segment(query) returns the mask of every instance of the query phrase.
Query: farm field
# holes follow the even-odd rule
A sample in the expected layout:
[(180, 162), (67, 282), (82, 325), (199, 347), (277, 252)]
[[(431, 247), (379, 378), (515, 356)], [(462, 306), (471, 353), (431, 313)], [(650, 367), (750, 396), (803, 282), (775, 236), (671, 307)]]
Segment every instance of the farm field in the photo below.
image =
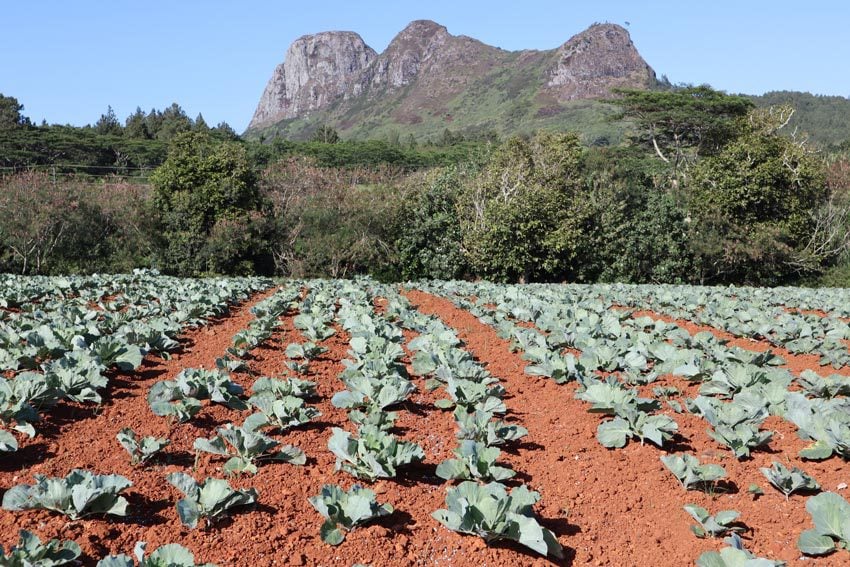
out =
[(850, 290), (831, 289), (597, 285), (505, 285), (459, 282), (422, 282), (393, 286), (362, 280), (175, 279), (139, 271), (131, 275), (54, 278), (0, 277), (0, 363), (6, 379), (0, 390), (0, 544), (6, 552), (20, 543), (21, 529), (57, 543), (40, 565), (130, 565), (137, 542), (146, 542), (151, 565), (286, 565), (743, 565), (747, 558), (765, 558), (750, 565), (846, 565), (850, 559), (850, 401)]

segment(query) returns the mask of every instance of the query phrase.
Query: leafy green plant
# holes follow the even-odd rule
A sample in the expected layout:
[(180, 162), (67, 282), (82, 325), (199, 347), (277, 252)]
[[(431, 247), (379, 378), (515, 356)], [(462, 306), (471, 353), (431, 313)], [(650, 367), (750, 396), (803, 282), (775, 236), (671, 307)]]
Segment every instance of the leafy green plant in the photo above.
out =
[(151, 436), (145, 436), (140, 439), (131, 428), (124, 428), (119, 431), (116, 437), (123, 448), (130, 454), (131, 460), (131, 464), (135, 465), (143, 463), (149, 460), (164, 448), (170, 444), (169, 438), (158, 438)]
[(685, 490), (690, 490), (694, 488), (705, 489), (726, 476), (726, 471), (721, 465), (711, 464), (702, 465), (696, 457), (688, 454), (682, 454), (682, 456), (676, 455), (661, 456), (660, 460), (677, 479)]
[(345, 538), (345, 532), (351, 531), (356, 527), (376, 518), (387, 515), (393, 512), (393, 507), (389, 504), (377, 504), (375, 493), (371, 490), (354, 485), (348, 492), (335, 485), (324, 485), (319, 495), (309, 498), (311, 505), (326, 519), (320, 529), (322, 540), (331, 545), (339, 545)]
[(301, 398), (310, 398), (316, 396), (316, 383), (311, 381), (302, 380), (295, 378), (281, 379), (266, 377), (261, 377), (256, 379), (252, 387), (252, 398), (259, 396), (268, 396), (276, 398), (282, 398), (286, 396), (293, 396)]
[(443, 461), (436, 467), (436, 476), (448, 480), (468, 480), (499, 481), (511, 478), (515, 475), (514, 471), (508, 468), (495, 465), (501, 453), (497, 447), (489, 447), (483, 443), (465, 439), (454, 452), (456, 458)]
[(726, 534), (731, 531), (741, 530), (741, 526), (734, 526), (733, 524), (740, 515), (739, 512), (732, 510), (723, 510), (712, 516), (706, 509), (696, 505), (690, 504), (684, 506), (684, 510), (697, 522), (697, 525), (692, 525), (691, 530), (698, 538), (713, 537), (719, 537)]
[(232, 358), (227, 355), (216, 358), (215, 365), (217, 369), (226, 372), (247, 372), (249, 368), (247, 363), (245, 360), (238, 358)]
[(734, 427), (729, 427), (720, 425), (711, 430), (707, 430), (707, 434), (713, 439), (719, 443), (729, 448), (738, 460), (749, 456), (752, 449), (765, 445), (773, 438), (773, 431), (760, 431), (757, 427), (747, 424), (741, 424)]
[(108, 336), (102, 337), (92, 343), (89, 347), (92, 353), (98, 356), (102, 364), (108, 367), (113, 365), (122, 371), (132, 371), (138, 368), (142, 363), (145, 351), (137, 345), (130, 344), (118, 337), (114, 336)]
[(561, 355), (560, 353), (551, 351), (547, 348), (533, 348), (526, 351), (524, 358), (530, 358), (536, 363), (525, 367), (524, 372), (529, 375), (546, 377), (550, 378), (559, 384), (563, 384), (569, 381), (576, 379), (584, 370), (572, 354)]
[(365, 409), (369, 412), (373, 409), (382, 410), (405, 401), (416, 389), (415, 385), (408, 380), (399, 376), (386, 376), (379, 379), (362, 374), (343, 378), (344, 382), (348, 389), (337, 393), (332, 397), (331, 402), (335, 407), (349, 409), (354, 408)]
[(336, 470), (343, 470), (358, 478), (373, 481), (377, 478), (390, 478), (396, 475), (398, 467), (423, 460), (424, 453), (421, 447), (415, 443), (399, 441), (392, 435), (373, 426), (360, 426), (359, 437), (355, 438), (349, 433), (339, 428), (334, 428), (327, 447), (336, 455)]
[(261, 414), (255, 419), (248, 421), (241, 427), (236, 427), (231, 423), (217, 429), (217, 435), (209, 439), (199, 438), (194, 441), (194, 450), (230, 457), (222, 469), (228, 474), (243, 473), (257, 474), (257, 463), (266, 460), (275, 460), (303, 466), (306, 462), (306, 457), (300, 449), (290, 445), (283, 446), (277, 451), (272, 451), (280, 446), (279, 442), (261, 433), (256, 429), (268, 423)]
[(478, 410), (468, 413), (465, 408), (458, 407), (453, 414), (458, 427), (456, 435), (459, 439), (466, 439), (484, 443), (489, 446), (501, 445), (509, 441), (520, 439), (528, 434), (527, 429), (519, 425), (494, 419), (493, 412)]
[(623, 409), (623, 416), (618, 416), (610, 420), (600, 423), (597, 430), (597, 438), (602, 445), (608, 448), (621, 448), (625, 446), (628, 439), (632, 437), (639, 438), (642, 445), (647, 438), (657, 445), (663, 448), (664, 442), (669, 441), (678, 430), (678, 425), (673, 419), (666, 415), (650, 415), (646, 413), (637, 411), (631, 411)]
[(539, 494), (529, 490), (524, 486), (515, 487), (509, 494), (502, 484), (495, 482), (484, 485), (469, 481), (464, 481), (459, 486), (447, 489), (446, 508), (435, 511), (432, 516), (450, 530), (480, 536), (488, 543), (504, 539), (516, 541), (542, 555), (551, 555), (557, 558), (563, 557), (563, 550), (552, 532), (541, 526), (534, 517), (532, 507), (539, 499)]
[(173, 380), (160, 381), (152, 386), (148, 394), (148, 402), (154, 412), (158, 415), (169, 415), (170, 411), (162, 406), (174, 401), (181, 401), (193, 398), (197, 400), (208, 399), (215, 403), (221, 404), (236, 410), (244, 410), (249, 408), (246, 402), (239, 397), (244, 393), (241, 386), (231, 381), (227, 374), (219, 370), (210, 370), (191, 368), (183, 369)]
[(177, 502), (176, 506), (178, 515), (182, 523), (191, 529), (196, 528), (200, 518), (206, 518), (208, 523), (217, 519), (233, 508), (257, 503), (258, 495), (256, 489), (240, 490), (233, 489), (226, 480), (207, 478), (202, 484), (198, 484), (192, 477), (184, 473), (176, 472), (166, 476), (166, 480), (186, 496)]
[(449, 377), (445, 388), (451, 399), (443, 399), (435, 401), (435, 406), (441, 409), (449, 409), (457, 405), (465, 408), (469, 411), (480, 410), (496, 413), (504, 413), (508, 410), (501, 399), (506, 392), (501, 385), (487, 382), (479, 382), (458, 378)]
[(850, 377), (839, 375), (833, 375), (826, 377), (821, 376), (814, 371), (806, 369), (802, 371), (796, 381), (811, 395), (820, 398), (833, 398), (837, 396), (845, 396), (850, 394)]
[(372, 426), (383, 431), (387, 431), (393, 427), (397, 416), (397, 412), (387, 412), (374, 409), (370, 411), (363, 412), (359, 410), (352, 410), (348, 413), (348, 417), (352, 422), (359, 426)]
[(201, 411), (203, 405), (196, 398), (190, 397), (186, 397), (170, 402), (155, 402), (150, 403), (151, 411), (156, 415), (163, 417), (167, 417), (174, 423), (186, 423)]
[(713, 439), (731, 450), (737, 459), (741, 459), (750, 456), (751, 449), (762, 446), (769, 442), (773, 435), (773, 431), (762, 431), (758, 428), (768, 415), (768, 409), (761, 400), (756, 400), (744, 393), (736, 395), (731, 402), (723, 402), (710, 398), (699, 396), (690, 403), (691, 410), (700, 414), (713, 426), (713, 430), (708, 430), (707, 434)]
[(328, 349), (312, 342), (306, 342), (304, 343), (291, 343), (286, 347), (285, 352), (286, 356), (291, 359), (303, 359), (306, 361), (312, 361)]
[(19, 542), (10, 549), (8, 555), (0, 545), (0, 567), (56, 567), (74, 562), (80, 556), (81, 552), (79, 545), (72, 541), (61, 542), (55, 538), (44, 544), (35, 534), (22, 529), (19, 533)]
[(44, 378), (50, 387), (62, 393), (63, 397), (72, 401), (80, 403), (94, 403), (99, 404), (103, 401), (98, 391), (108, 386), (108, 380), (102, 373), (102, 365), (86, 351), (80, 350), (68, 351), (61, 359), (49, 361), (43, 365), (44, 373)]
[(798, 548), (806, 555), (825, 555), (839, 549), (850, 549), (850, 504), (838, 494), (831, 492), (823, 492), (808, 499), (806, 503), (806, 509), (811, 516), (814, 523), (814, 529), (803, 531), (798, 540)]
[(810, 460), (824, 460), (836, 453), (846, 459), (850, 458), (850, 418), (840, 399), (826, 400), (816, 398), (810, 400), (798, 392), (789, 392), (786, 398), (786, 418), (797, 426), (799, 436), (803, 439), (814, 441), (811, 445), (800, 451), (800, 457)]
[(216, 567), (212, 564), (196, 564), (194, 556), (189, 550), (178, 544), (165, 544), (146, 556), (146, 542), (138, 542), (133, 550), (136, 561), (124, 554), (109, 556), (99, 561), (96, 567)]
[(780, 463), (774, 461), (771, 468), (761, 467), (760, 471), (772, 485), (785, 495), (787, 501), (791, 493), (803, 491), (819, 491), (820, 487), (819, 483), (800, 468), (796, 467), (789, 469)]
[(245, 424), (264, 421), (263, 425), (271, 425), (281, 430), (288, 429), (308, 422), (317, 417), (321, 416), (321, 412), (314, 407), (306, 406), (304, 399), (289, 395), (277, 399), (267, 395), (256, 395), (251, 397), (249, 401), (260, 411), (245, 419)]
[(782, 561), (776, 561), (757, 557), (743, 547), (743, 542), (738, 534), (734, 533), (723, 541), (729, 545), (720, 551), (707, 551), (700, 555), (696, 562), (696, 567), (782, 567), (786, 563)]
[(74, 520), (91, 515), (109, 514), (119, 516), (125, 516), (128, 502), (119, 493), (133, 484), (124, 477), (116, 474), (98, 475), (86, 470), (74, 469), (65, 478), (51, 478), (38, 474), (34, 475), (36, 482), (32, 485), (23, 484), (12, 487), (4, 494), (2, 503), (4, 510), (17, 511), (31, 509), (44, 509), (59, 512)]
[(589, 379), (584, 380), (584, 389), (576, 393), (576, 398), (592, 404), (588, 411), (592, 413), (600, 413), (611, 415), (624, 416), (628, 411), (649, 412), (658, 409), (659, 405), (656, 400), (638, 397), (636, 391), (623, 386), (612, 377), (605, 381), (601, 381)]

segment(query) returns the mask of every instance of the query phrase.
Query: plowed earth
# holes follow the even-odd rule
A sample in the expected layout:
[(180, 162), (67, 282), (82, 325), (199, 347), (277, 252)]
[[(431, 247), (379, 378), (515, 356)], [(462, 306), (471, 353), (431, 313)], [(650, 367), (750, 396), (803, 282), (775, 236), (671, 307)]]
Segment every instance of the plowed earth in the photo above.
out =
[[(323, 413), (308, 425), (272, 436), (302, 449), (309, 459), (305, 467), (274, 463), (262, 464), (257, 475), (231, 478), (232, 486), (258, 489), (260, 505), (240, 511), (214, 526), (188, 530), (181, 525), (173, 505), (182, 495), (163, 479), (169, 472), (184, 471), (201, 480), (208, 476), (223, 478), (221, 457), (203, 454), (197, 460), (192, 445), (196, 437), (211, 437), (220, 424), (241, 422), (247, 414), (208, 404), (190, 423), (174, 426), (150, 412), (146, 399), (148, 388), (188, 367), (213, 367), (236, 332), (248, 326), (251, 306), (271, 293), (267, 292), (234, 309), (229, 316), (184, 336), (182, 352), (168, 361), (148, 358), (138, 372), (114, 376), (102, 408), (64, 404), (48, 413), (35, 440), (21, 440), (21, 449), (0, 460), (0, 489), (31, 482), (33, 473), (62, 477), (75, 467), (124, 475), (134, 483), (127, 493), (131, 514), (122, 520), (110, 517), (73, 521), (45, 511), (0, 512), (0, 544), (7, 548), (17, 542), (18, 529), (28, 529), (45, 538), (73, 539), (83, 548), (85, 566), (110, 553), (130, 553), (136, 541), (147, 541), (151, 550), (165, 543), (181, 543), (194, 553), (197, 561), (237, 566), (294, 565), (544, 565), (550, 561), (509, 543), (486, 547), (480, 538), (452, 533), (432, 519), (430, 513), (444, 505), (446, 483), (435, 476), (435, 466), (450, 455), (456, 444), (451, 413), (436, 409), (432, 403), (443, 395), (425, 390), (423, 379), (412, 378), (419, 391), (398, 410), (397, 435), (423, 446), (426, 462), (404, 470), (398, 478), (373, 483), (379, 502), (390, 502), (397, 511), (377, 523), (357, 529), (338, 547), (327, 546), (318, 535), (322, 519), (306, 500), (330, 482), (349, 488), (355, 479), (334, 469), (334, 457), (326, 447), (333, 426), (353, 430), (344, 412), (330, 405), (331, 396), (345, 387), (338, 379), (350, 338), (341, 330), (321, 344), (329, 350), (311, 365), (310, 379), (317, 382), (318, 398), (308, 401)], [(729, 482), (713, 495), (684, 491), (658, 460), (665, 452), (650, 444), (629, 443), (624, 449), (606, 450), (595, 438), (600, 417), (587, 413), (585, 403), (574, 399), (575, 384), (560, 385), (522, 373), (527, 362), (490, 328), (446, 300), (414, 290), (406, 295), (422, 312), (437, 316), (456, 330), (467, 347), (507, 389), (508, 421), (518, 421), (530, 434), (501, 455), (518, 474), (509, 484), (525, 483), (543, 496), (535, 511), (543, 524), (554, 532), (565, 548), (564, 565), (691, 565), (702, 551), (721, 548), (720, 540), (699, 540), (689, 530), (692, 521), (681, 507), (692, 502), (712, 511), (740, 510), (747, 547), (756, 554), (803, 565), (795, 542), (800, 531), (811, 527), (804, 496), (792, 495), (788, 501), (768, 485), (757, 469), (777, 460), (803, 467), (829, 491), (850, 480), (846, 464), (835, 458), (819, 463), (799, 461), (796, 453), (805, 446), (789, 423), (771, 417), (764, 426), (777, 432), (767, 451), (756, 451), (752, 459), (738, 462), (706, 435), (706, 422), (689, 414), (674, 414), (681, 433), (669, 450), (695, 452), (703, 462), (721, 463), (727, 470)], [(285, 344), (305, 340), (292, 325), (293, 311), (282, 318), (282, 328), (249, 358), (250, 374), (232, 375), (247, 390), (257, 375), (276, 376), (285, 371)], [(134, 468), (114, 437), (125, 426), (142, 435), (170, 436), (171, 444), (150, 465)], [(653, 385), (676, 385), (684, 396), (694, 397), (697, 387), (667, 375)], [(822, 559), (805, 561), (809, 565), (846, 565), (847, 551)], [(760, 484), (766, 494), (757, 499), (746, 493), (750, 483)], [(818, 365), (807, 360), (791, 362), (792, 372)], [(405, 330), (406, 341), (416, 335)]]

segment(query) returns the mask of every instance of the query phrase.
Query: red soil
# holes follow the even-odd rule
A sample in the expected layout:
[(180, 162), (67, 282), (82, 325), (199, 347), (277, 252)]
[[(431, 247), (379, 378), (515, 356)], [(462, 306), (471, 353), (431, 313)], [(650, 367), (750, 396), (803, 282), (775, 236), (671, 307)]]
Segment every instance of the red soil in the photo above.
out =
[[(658, 458), (667, 452), (649, 444), (629, 443), (624, 449), (607, 450), (594, 438), (600, 418), (587, 412), (587, 404), (574, 399), (576, 384), (558, 385), (551, 380), (526, 376), (522, 370), (527, 363), (509, 351), (509, 342), (499, 338), (493, 329), (480, 323), (477, 318), (447, 301), (415, 290), (406, 295), (425, 313), (435, 313), (456, 330), (478, 359), (487, 362), (487, 368), (501, 379), (510, 396), (506, 402), (514, 417), (530, 431), (527, 441), (509, 461), (515, 470), (526, 472), (525, 482), (543, 495), (536, 512), (566, 547), (571, 548), (575, 565), (690, 565), (704, 551), (723, 547), (720, 540), (699, 540), (688, 530), (693, 521), (681, 507), (692, 502), (715, 512), (726, 508), (741, 511), (741, 521), (752, 529), (744, 535), (747, 547), (757, 555), (786, 560), (792, 565), (804, 563), (795, 545), (800, 531), (811, 527), (804, 496), (792, 495), (789, 502), (769, 485), (758, 470), (776, 460), (802, 467), (820, 481), (825, 490), (835, 490), (841, 482), (850, 482), (850, 472), (843, 461), (832, 459), (821, 463), (801, 462), (796, 453), (807, 444), (796, 436), (793, 425), (771, 417), (764, 426), (777, 432), (769, 451), (754, 452), (751, 460), (737, 461), (705, 433), (708, 423), (691, 414), (673, 414), (681, 434), (672, 450), (694, 453), (703, 461), (722, 464), (727, 470), (727, 492), (710, 495), (694, 491), (684, 492)], [(823, 559), (805, 560), (809, 565), (846, 565), (847, 556), (839, 553)], [(691, 388), (685, 381), (666, 377), (654, 385), (674, 385), (684, 390)], [(762, 487), (766, 495), (755, 499), (746, 492), (752, 482)]]
[[(258, 489), (260, 506), (235, 513), (216, 528), (188, 530), (180, 524), (173, 504), (182, 496), (163, 479), (170, 472), (185, 471), (202, 481), (206, 476), (222, 477), (222, 458), (203, 454), (195, 466), (194, 439), (213, 435), (217, 427), (230, 421), (240, 423), (247, 414), (208, 404), (192, 422), (169, 429), (167, 421), (151, 414), (145, 398), (149, 387), (187, 367), (210, 367), (252, 317), (248, 308), (271, 292), (267, 292), (234, 310), (231, 315), (185, 336), (183, 352), (166, 362), (148, 358), (138, 373), (115, 376), (101, 409), (65, 404), (48, 413), (35, 440), (23, 440), (19, 452), (5, 456), (0, 466), (0, 489), (31, 481), (33, 472), (60, 477), (76, 467), (127, 476), (135, 485), (127, 491), (131, 514), (127, 519), (99, 518), (68, 522), (66, 517), (42, 511), (0, 512), (0, 545), (16, 544), (18, 529), (29, 529), (44, 538), (74, 539), (83, 549), (86, 566), (108, 553), (130, 552), (137, 540), (148, 541), (150, 550), (171, 541), (189, 547), (199, 561), (228, 565), (349, 565), (359, 562), (376, 565), (543, 565), (549, 561), (510, 543), (489, 547), (476, 537), (459, 535), (440, 526), (429, 514), (444, 505), (446, 483), (434, 475), (434, 466), (449, 456), (456, 444), (451, 413), (433, 408), (442, 391), (426, 392), (422, 379), (412, 378), (420, 390), (398, 410), (398, 435), (423, 446), (426, 462), (403, 471), (397, 479), (375, 482), (379, 502), (390, 502), (397, 511), (380, 522), (353, 531), (339, 547), (329, 547), (318, 538), (321, 518), (306, 501), (329, 482), (349, 488), (356, 480), (334, 469), (334, 457), (326, 447), (332, 425), (353, 430), (344, 412), (331, 406), (330, 397), (345, 386), (338, 380), (349, 339), (341, 330), (323, 343), (329, 351), (312, 363), (309, 379), (317, 381), (318, 399), (309, 401), (324, 414), (308, 425), (273, 436), (304, 449), (309, 462), (303, 467), (277, 463), (262, 464), (257, 475), (231, 479), (233, 486)], [(674, 416), (683, 434), (676, 449), (697, 453), (703, 461), (723, 463), (738, 492), (710, 494), (683, 491), (657, 458), (665, 453), (654, 446), (631, 443), (622, 450), (606, 450), (594, 438), (600, 418), (586, 412), (586, 403), (574, 400), (575, 384), (560, 386), (550, 380), (525, 376), (524, 362), (495, 331), (447, 301), (415, 290), (407, 295), (423, 312), (437, 315), (456, 330), (469, 349), (507, 388), (508, 418), (526, 426), (531, 434), (510, 451), (503, 451), (503, 460), (518, 472), (517, 479), (543, 495), (536, 509), (542, 523), (555, 532), (567, 552), (566, 565), (689, 565), (704, 550), (720, 548), (720, 540), (697, 540), (688, 529), (692, 522), (681, 506), (693, 502), (715, 511), (734, 508), (750, 528), (746, 544), (754, 553), (797, 563), (796, 536), (811, 523), (804, 509), (805, 497), (794, 495), (788, 502), (765, 482), (758, 469), (776, 459), (802, 466), (829, 490), (850, 479), (843, 461), (800, 463), (795, 454), (804, 446), (790, 424), (771, 418), (765, 426), (778, 431), (769, 452), (757, 452), (751, 461), (737, 462), (705, 435), (706, 422), (687, 414)], [(275, 376), (285, 372), (285, 344), (303, 341), (289, 312), (272, 340), (252, 353), (251, 374)], [(133, 468), (114, 436), (124, 426), (142, 435), (170, 436), (172, 443), (150, 466)], [(836, 566), (846, 562), (846, 551), (813, 563)], [(766, 494), (755, 500), (745, 492), (752, 481), (762, 486)], [(233, 378), (248, 389), (255, 377), (236, 373)], [(664, 376), (659, 383), (688, 388), (687, 382)], [(405, 330), (407, 341), (415, 335)]]

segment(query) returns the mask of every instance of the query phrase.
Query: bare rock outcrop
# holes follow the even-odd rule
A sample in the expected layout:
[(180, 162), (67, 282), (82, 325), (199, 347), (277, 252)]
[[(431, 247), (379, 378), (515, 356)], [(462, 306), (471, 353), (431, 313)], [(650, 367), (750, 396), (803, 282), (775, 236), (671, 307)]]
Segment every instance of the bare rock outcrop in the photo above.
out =
[(360, 36), (353, 32), (324, 32), (296, 39), (287, 51), (284, 62), (278, 65), (264, 91), (249, 127), (254, 128), (291, 118), (301, 117), (326, 107), (348, 92), (361, 77), (361, 73), (377, 56), (376, 52), (366, 44)]
[(549, 71), (546, 90), (560, 101), (577, 99), (596, 98), (608, 96), (611, 88), (620, 87), (645, 87), (655, 82), (655, 73), (640, 55), (626, 30), (620, 26), (612, 24), (596, 24), (573, 37), (557, 49), (557, 62)]

